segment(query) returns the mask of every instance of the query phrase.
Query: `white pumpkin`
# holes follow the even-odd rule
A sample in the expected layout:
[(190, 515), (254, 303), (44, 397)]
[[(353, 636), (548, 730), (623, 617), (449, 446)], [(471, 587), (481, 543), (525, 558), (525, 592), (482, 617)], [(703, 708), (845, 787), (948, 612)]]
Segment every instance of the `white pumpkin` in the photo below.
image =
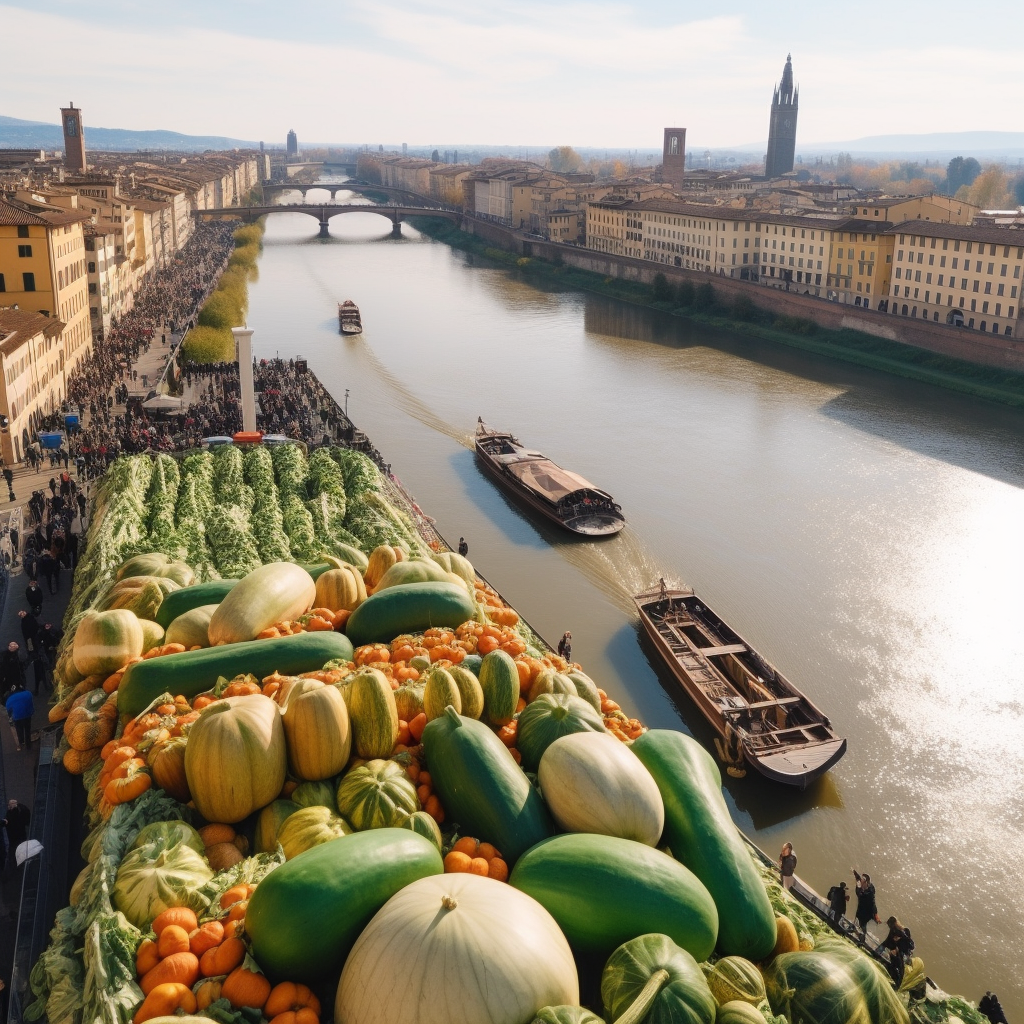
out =
[(211, 616), (208, 632), (209, 646), (253, 640), (261, 631), (278, 622), (295, 619), (304, 614), (312, 607), (316, 594), (316, 586), (311, 576), (297, 564), (284, 562), (274, 562), (262, 565), (241, 579), (225, 597)]
[(538, 902), (506, 884), (471, 874), (449, 874), (424, 877), (403, 888), (387, 902), (364, 929), (347, 958), (337, 990), (334, 1019), (337, 1024), (380, 1024), (383, 1020), (408, 1024), (525, 1024), (545, 1005), (579, 1004), (578, 977), (569, 945), (552, 917)]
[(664, 804), (657, 785), (645, 766), (625, 744), (609, 734), (581, 732), (561, 737), (548, 746), (540, 760), (538, 778), (542, 794), (556, 822), (565, 831), (607, 835), (656, 846), (664, 828)]

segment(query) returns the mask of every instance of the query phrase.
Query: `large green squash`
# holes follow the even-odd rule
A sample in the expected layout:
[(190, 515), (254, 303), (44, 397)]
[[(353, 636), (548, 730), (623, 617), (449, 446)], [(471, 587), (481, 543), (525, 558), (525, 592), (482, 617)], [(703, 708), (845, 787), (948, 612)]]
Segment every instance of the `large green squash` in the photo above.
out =
[(418, 878), (443, 873), (441, 854), (429, 840), (411, 830), (390, 828), (355, 833), (311, 849), (272, 871), (259, 884), (248, 905), (245, 924), (257, 963), (275, 981), (287, 980), (306, 983), (337, 977), (353, 943), (375, 913), (397, 892)]
[(215, 686), (219, 677), (231, 679), (240, 674), (250, 673), (260, 679), (274, 673), (291, 674), (317, 670), (332, 659), (350, 660), (353, 653), (351, 643), (340, 633), (324, 631), (298, 634), (274, 639), (231, 644), (141, 661), (130, 666), (118, 690), (118, 711), (125, 720), (136, 715), (162, 694), (184, 695), (189, 700)]
[(529, 703), (519, 716), (516, 742), (527, 770), (535, 772), (546, 749), (560, 737), (581, 732), (606, 733), (602, 717), (591, 705), (579, 697), (561, 693), (545, 693)]
[(347, 679), (343, 692), (351, 720), (354, 748), (358, 757), (368, 759), (388, 757), (397, 741), (399, 728), (397, 707), (393, 691), (388, 680), (379, 670), (365, 668)]
[(389, 642), (399, 635), (420, 633), (431, 627), (454, 627), (473, 618), (476, 613), (476, 605), (465, 589), (453, 583), (436, 583), (430, 582), (395, 586), (374, 594), (356, 608), (346, 624), (346, 633), (356, 646), (377, 642)]
[(208, 705), (191, 727), (185, 753), (185, 770), (189, 788), (197, 810), (209, 822), (236, 823), (270, 803), (282, 789), (286, 775), (286, 747), (284, 730), (278, 706), (267, 697), (258, 694), (230, 698)]
[(478, 676), (484, 699), (482, 719), (497, 727), (511, 722), (520, 698), (520, 685), (518, 672), (514, 659), (504, 651), (496, 650), (487, 654), (480, 663)]
[(133, 612), (121, 609), (99, 612), (87, 612), (78, 624), (73, 643), (73, 658), (76, 669), (84, 675), (107, 675), (121, 668), (132, 658), (141, 655), (144, 647), (144, 635), (139, 620)]
[(176, 617), (194, 608), (210, 604), (218, 605), (239, 581), (231, 579), (222, 579), (193, 585), (166, 595), (156, 614), (156, 621), (166, 629)]
[(211, 647), (224, 642), (228, 644), (253, 640), (259, 633), (278, 622), (295, 619), (312, 608), (316, 593), (316, 585), (310, 576), (298, 565), (288, 562), (275, 562), (262, 565), (245, 576), (224, 598), (211, 618), (209, 636)]
[(858, 954), (861, 963), (829, 951), (813, 951), (779, 954), (764, 970), (765, 985), (769, 1002), (774, 1013), (785, 1015), (789, 1021), (801, 1021), (805, 1024), (908, 1024), (909, 1015), (893, 989), (886, 973), (865, 956)]
[(665, 840), (673, 855), (694, 872), (714, 898), (720, 918), (719, 948), (723, 953), (760, 961), (772, 951), (777, 937), (775, 916), (759, 874), (723, 800), (720, 773), (712, 758), (694, 739), (676, 731), (652, 730), (639, 737), (630, 747), (655, 779), (665, 806)]
[(641, 1020), (646, 1024), (714, 1024), (716, 1012), (715, 1000), (694, 957), (671, 940), (666, 934), (642, 934), (623, 944), (612, 953), (602, 973), (601, 995), (608, 1021), (628, 1020), (632, 1024)]
[(299, 809), (285, 820), (278, 830), (277, 841), (282, 847), (287, 861), (308, 850), (346, 835), (351, 834), (352, 830), (342, 818), (334, 814), (326, 807), (315, 806)]
[(273, 852), (278, 844), (278, 833), (285, 820), (300, 809), (298, 805), (291, 800), (278, 799), (264, 807), (258, 816), (255, 835), (255, 853), (262, 853)]
[(399, 764), (391, 760), (376, 759), (350, 770), (341, 781), (336, 791), (336, 802), (339, 813), (358, 831), (401, 826), (406, 817), (418, 811), (420, 807), (415, 787)]
[(443, 715), (427, 723), (422, 739), (433, 786), (449, 819), (460, 824), (464, 833), (491, 843), (501, 851), (505, 860), (511, 865), (527, 850), (553, 833), (552, 824), (542, 800), (496, 734), (481, 722), (458, 715), (451, 707)]
[(626, 941), (646, 932), (665, 934), (699, 961), (705, 960), (715, 948), (720, 917), (707, 890), (689, 870), (668, 855), (643, 844), (615, 837), (566, 833), (539, 843), (522, 856), (511, 874), (510, 883), (528, 894), (547, 908), (575, 948), (606, 955)]

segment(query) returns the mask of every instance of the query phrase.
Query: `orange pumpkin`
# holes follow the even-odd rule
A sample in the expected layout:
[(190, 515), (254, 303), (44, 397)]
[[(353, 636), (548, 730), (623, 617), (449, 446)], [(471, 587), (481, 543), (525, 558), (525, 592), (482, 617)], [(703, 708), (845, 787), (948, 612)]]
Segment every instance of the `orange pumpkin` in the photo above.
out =
[(133, 1024), (141, 1024), (154, 1018), (175, 1015), (179, 1010), (186, 1014), (193, 1014), (197, 1008), (197, 1000), (188, 986), (180, 983), (165, 983), (157, 986), (149, 992), (133, 1018)]
[(104, 796), (111, 804), (115, 805), (131, 801), (150, 788), (152, 780), (147, 772), (140, 770), (135, 773), (124, 778), (115, 778), (110, 780), (104, 788)]
[(273, 988), (263, 1007), (264, 1016), (271, 1019), (288, 1012), (310, 1011), (318, 1018), (322, 1009), (317, 997), (306, 985), (287, 981), (279, 984)]
[(164, 958), (177, 953), (190, 952), (189, 932), (180, 925), (172, 924), (164, 927), (159, 935), (157, 945), (159, 956)]
[(192, 952), (178, 952), (163, 959), (143, 976), (140, 983), (143, 993), (148, 996), (157, 986), (168, 983), (178, 983), (191, 988), (199, 978), (199, 962)]
[(224, 927), (220, 921), (215, 920), (204, 923), (189, 934), (189, 948), (192, 953), (200, 958), (209, 950), (219, 946), (224, 939)]
[(160, 957), (157, 945), (153, 940), (145, 939), (139, 945), (136, 955), (136, 972), (139, 977), (143, 976), (147, 973), (159, 963)]
[(246, 949), (244, 942), (234, 934), (224, 938), (220, 945), (205, 952), (199, 962), (199, 968), (203, 976), (212, 977), (227, 974), (242, 964), (245, 957)]
[(197, 1010), (205, 1010), (214, 1002), (221, 998), (222, 981), (209, 979), (203, 982), (199, 987), (196, 993), (197, 1005)]
[(268, 979), (261, 973), (249, 970), (243, 966), (238, 966), (228, 975), (222, 986), (222, 996), (228, 999), (234, 1009), (249, 1007), (262, 1010), (271, 992), (271, 985)]
[(176, 925), (182, 928), (188, 933), (198, 927), (198, 921), (195, 912), (187, 907), (173, 907), (162, 912), (153, 920), (152, 929), (158, 938), (167, 926)]
[(155, 784), (180, 802), (187, 803), (192, 799), (185, 772), (184, 761), (186, 740), (179, 736), (156, 743), (150, 750), (147, 759)]
[(232, 843), (237, 833), (231, 825), (220, 823), (213, 823), (205, 826), (198, 831), (205, 847), (213, 846), (221, 843)]

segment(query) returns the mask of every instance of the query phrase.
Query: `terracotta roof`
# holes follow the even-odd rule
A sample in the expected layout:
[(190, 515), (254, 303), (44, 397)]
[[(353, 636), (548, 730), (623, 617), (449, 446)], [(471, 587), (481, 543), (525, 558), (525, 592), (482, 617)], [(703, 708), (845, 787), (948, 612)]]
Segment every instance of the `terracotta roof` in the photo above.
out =
[(66, 326), (62, 321), (45, 316), (37, 312), (12, 308), (0, 308), (0, 354), (7, 355), (32, 338), (40, 334), (50, 337), (58, 337)]
[(59, 210), (40, 212), (35, 212), (2, 200), (0, 200), (0, 225), (58, 226), (88, 221), (92, 218), (88, 212), (71, 210)]
[(1024, 228), (1017, 226), (967, 225), (954, 225), (914, 219), (896, 225), (886, 233), (891, 234), (904, 233), (913, 235), (1000, 244), (1018, 247), (1024, 246)]

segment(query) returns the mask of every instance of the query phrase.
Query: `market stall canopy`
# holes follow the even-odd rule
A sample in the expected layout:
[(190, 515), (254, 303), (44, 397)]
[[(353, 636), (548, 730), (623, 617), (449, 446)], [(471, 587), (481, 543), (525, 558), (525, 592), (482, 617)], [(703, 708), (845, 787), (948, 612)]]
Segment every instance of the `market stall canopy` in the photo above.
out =
[(144, 402), (142, 407), (148, 410), (161, 412), (160, 411), (176, 412), (181, 410), (183, 405), (182, 399), (168, 395), (159, 395)]

